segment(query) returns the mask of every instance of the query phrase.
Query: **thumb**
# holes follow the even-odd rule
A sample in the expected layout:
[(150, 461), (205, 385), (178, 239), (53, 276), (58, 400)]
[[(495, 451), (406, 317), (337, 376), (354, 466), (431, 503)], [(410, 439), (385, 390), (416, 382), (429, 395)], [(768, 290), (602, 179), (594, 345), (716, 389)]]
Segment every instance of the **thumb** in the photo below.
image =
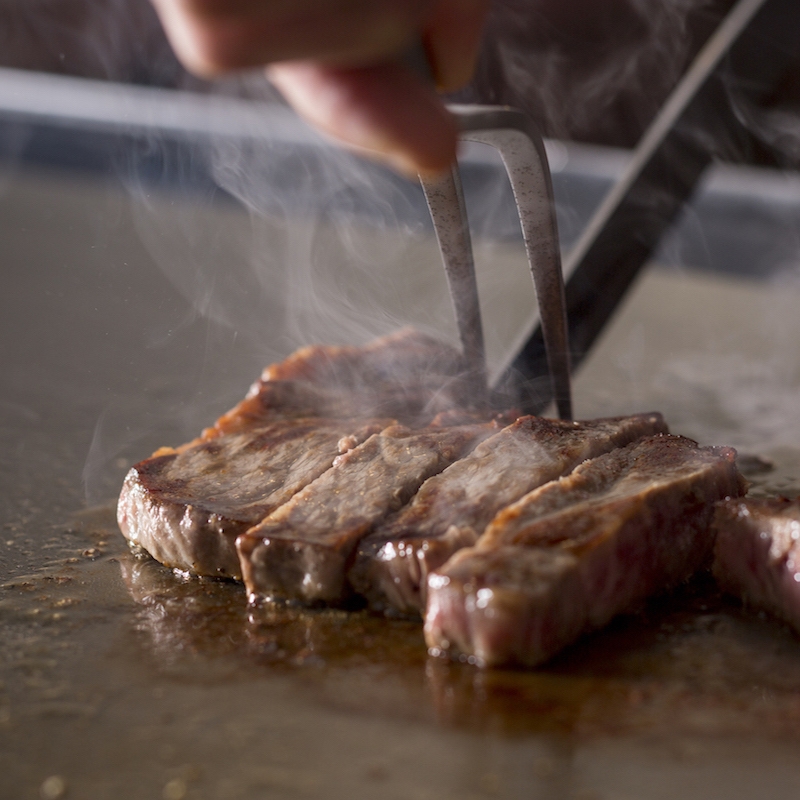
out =
[(313, 125), (352, 148), (371, 154), (406, 174), (437, 173), (446, 169), (456, 157), (457, 126), (433, 89), (401, 62), (393, 62), (358, 68), (336, 68), (313, 62), (288, 62), (268, 67), (268, 76), (297, 112)]

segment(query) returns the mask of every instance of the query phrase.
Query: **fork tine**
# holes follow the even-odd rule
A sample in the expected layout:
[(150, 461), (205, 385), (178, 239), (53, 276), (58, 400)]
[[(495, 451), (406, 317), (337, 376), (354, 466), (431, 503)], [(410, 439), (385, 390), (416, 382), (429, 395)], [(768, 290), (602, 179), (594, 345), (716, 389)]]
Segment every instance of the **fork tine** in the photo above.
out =
[(498, 150), (504, 162), (516, 201), (524, 241), (538, 300), (540, 320), (557, 411), (561, 418), (572, 419), (569, 345), (564, 286), (550, 173), (542, 137), (527, 117), (516, 109), (494, 106), (449, 106), (459, 124), (462, 139), (487, 144)]
[(462, 349), (472, 385), (481, 403), (487, 396), (487, 383), (483, 332), (470, 234), (459, 171), (455, 163), (448, 172), (437, 178), (420, 177), (436, 233), (453, 303)]

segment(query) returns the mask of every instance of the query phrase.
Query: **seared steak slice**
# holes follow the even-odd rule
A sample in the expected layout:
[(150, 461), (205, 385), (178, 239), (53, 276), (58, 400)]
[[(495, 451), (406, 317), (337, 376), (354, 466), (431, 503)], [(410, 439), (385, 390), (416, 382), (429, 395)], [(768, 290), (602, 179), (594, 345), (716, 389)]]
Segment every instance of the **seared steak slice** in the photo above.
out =
[[(364, 347), (309, 347), (266, 369), (247, 397), (195, 440), (176, 448), (163, 448), (131, 470), (123, 486), (118, 513), (120, 525), (126, 537), (169, 566), (202, 574), (238, 577), (240, 573), (234, 538), (257, 522), (330, 467), (337, 454), (361, 443), (367, 436), (394, 422), (394, 411), (404, 419), (428, 422), (437, 410), (457, 408), (455, 395), (442, 389), (449, 384), (455, 393), (463, 367), (461, 356), (454, 349), (411, 329), (378, 339)], [(377, 409), (393, 409), (388, 419), (371, 413)]]
[(205, 438), (239, 430), (279, 416), (324, 416), (331, 417), (380, 416), (395, 417), (406, 423), (424, 425), (440, 412), (470, 405), (465, 391), (464, 366), (462, 356), (451, 347), (410, 328), (381, 338), (363, 347), (310, 346), (297, 351), (282, 362), (266, 368), (245, 399), (203, 433)]
[(131, 543), (140, 546), (165, 565), (203, 575), (240, 577), (239, 563), (235, 548), (235, 537), (262, 519), (329, 468), (339, 453), (356, 445), (391, 422), (386, 420), (373, 422), (305, 418), (280, 420), (271, 424), (218, 437), (175, 451), (163, 449), (157, 455), (134, 466), (125, 478), (118, 505), (118, 522), (123, 533)]
[(205, 440), (270, 424), (282, 419), (316, 418), (351, 419), (361, 416), (361, 409), (375, 406), (374, 397), (360, 398), (351, 393), (344, 393), (297, 381), (274, 381), (264, 384), (256, 383), (242, 401), (219, 418), (212, 427), (205, 429), (200, 438), (190, 443), (189, 446)]
[(362, 347), (314, 345), (300, 349), (280, 363), (267, 367), (261, 377), (261, 381), (285, 380), (309, 382), (317, 386), (358, 391), (384, 385), (416, 384), (441, 388), (442, 379), (459, 375), (465, 368), (462, 356), (458, 351), (434, 338), (409, 327), (392, 334), (381, 337)]
[(475, 547), (463, 550), (429, 578), (425, 632), (427, 644), (434, 652), (464, 655), (489, 666), (518, 663), (535, 666), (551, 657), (585, 631), (604, 626), (617, 614), (691, 576), (710, 554), (713, 543), (711, 523), (715, 501), (742, 494), (744, 487), (735, 465), (735, 452), (728, 448), (702, 448), (680, 436), (651, 437), (582, 464), (569, 476), (540, 487), (497, 515)]
[(345, 579), (347, 564), (360, 538), (389, 513), (403, 505), (429, 476), (439, 472), (496, 429), (493, 423), (448, 427), (431, 427), (421, 431), (395, 426), (375, 435), (337, 459), (333, 467), (237, 540), (244, 580), (251, 596), (308, 603), (337, 603), (344, 599), (348, 591)]
[[(206, 429), (198, 441), (264, 424), (279, 418), (293, 418), (309, 416), (319, 416), (331, 418), (354, 418), (391, 417), (411, 426), (424, 427), (438, 414), (459, 408), (457, 392), (449, 392), (446, 386), (427, 389), (414, 384), (378, 386), (361, 390), (337, 389), (290, 381), (257, 382), (246, 398), (217, 420), (213, 427)], [(453, 378), (451, 389), (459, 384)], [(483, 415), (484, 420), (490, 415), (488, 409)]]
[(424, 608), (427, 576), (447, 561), (457, 550), (475, 543), (495, 514), (533, 489), (571, 471), (577, 464), (643, 437), (667, 431), (659, 413), (636, 416), (579, 422), (568, 422), (529, 416), (520, 418), (516, 422), (482, 443), (470, 454), (425, 483), (409, 505), (387, 520), (361, 542), (349, 579), (355, 591), (367, 598), (372, 608), (395, 614), (419, 615)]
[(714, 575), (722, 589), (740, 597), (748, 604), (767, 611), (786, 621), (800, 633), (800, 498), (792, 500), (785, 498), (753, 498), (745, 500), (731, 500), (718, 505), (715, 517), (717, 536), (715, 547)]

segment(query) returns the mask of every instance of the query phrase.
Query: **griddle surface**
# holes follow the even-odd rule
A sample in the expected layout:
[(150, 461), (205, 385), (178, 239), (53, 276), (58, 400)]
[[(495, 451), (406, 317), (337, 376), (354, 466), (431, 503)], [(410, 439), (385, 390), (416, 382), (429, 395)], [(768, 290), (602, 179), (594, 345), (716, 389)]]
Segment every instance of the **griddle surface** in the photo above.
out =
[[(321, 798), (702, 798), (786, 797), (800, 792), (800, 638), (719, 595), (706, 576), (579, 642), (541, 670), (485, 672), (427, 657), (419, 625), (336, 611), (301, 612), (248, 609), (239, 584), (181, 578), (128, 552), (114, 522), (112, 500), (127, 466), (159, 445), (184, 441), (238, 398), (271, 354), (243, 341), (229, 327), (202, 319), (157, 267), (137, 232), (132, 204), (102, 187), (22, 174), (6, 182), (0, 208), (9, 265), (6, 290), (0, 299), (2, 338), (2, 546), (0, 550), (0, 797), (37, 798), (47, 777), (60, 776), (68, 797)], [(747, 460), (756, 493), (800, 491), (800, 435), (791, 418), (800, 377), (797, 315), (775, 318), (796, 303), (794, 289), (651, 268), (576, 381), (581, 417), (661, 409), (674, 429), (706, 444), (729, 443), (773, 463)], [(229, 211), (205, 211), (233, 241), (250, 224)]]

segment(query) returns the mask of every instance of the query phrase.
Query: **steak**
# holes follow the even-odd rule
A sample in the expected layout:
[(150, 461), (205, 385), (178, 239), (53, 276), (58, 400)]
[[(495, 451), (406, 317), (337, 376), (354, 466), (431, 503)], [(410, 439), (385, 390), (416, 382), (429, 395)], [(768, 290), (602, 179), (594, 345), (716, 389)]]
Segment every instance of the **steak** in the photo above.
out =
[[(405, 331), (361, 347), (309, 347), (266, 369), (245, 399), (192, 442), (161, 450), (132, 468), (125, 480), (118, 505), (118, 523), (128, 540), (168, 566), (198, 574), (244, 579), (251, 600), (340, 605), (357, 592), (375, 609), (388, 614), (417, 615), (426, 607), (425, 636), (431, 652), (459, 656), (483, 665), (539, 664), (587, 631), (691, 575), (710, 553), (712, 505), (719, 499), (743, 493), (732, 449), (699, 447), (692, 441), (668, 435), (660, 414), (577, 422), (564, 422), (506, 414), (492, 421), (483, 401), (470, 402), (470, 377), (458, 352), (420, 333)], [(795, 580), (793, 546), (782, 532), (757, 535), (752, 547), (771, 535), (767, 556), (781, 552), (781, 586)], [(789, 589), (772, 604), (747, 587), (754, 600), (778, 612), (792, 606)]]
[(338, 455), (387, 425), (391, 421), (377, 421), (366, 424), (362, 421), (301, 418), (279, 420), (270, 424), (213, 438), (173, 451), (162, 449), (158, 454), (135, 465), (125, 478), (118, 504), (118, 522), (123, 535), (133, 544), (141, 547), (164, 565), (201, 575), (241, 578), (235, 538), (291, 498), (294, 494), (330, 468)]
[(667, 431), (659, 413), (584, 422), (568, 422), (529, 416), (523, 417), (479, 445), (472, 453), (425, 482), (410, 504), (387, 520), (361, 542), (349, 579), (355, 591), (365, 597), (373, 609), (393, 614), (419, 616), (425, 606), (425, 589), (428, 575), (442, 565), (459, 549), (475, 544), (495, 514), (533, 489), (570, 472), (579, 463), (646, 436)]
[(298, 381), (274, 381), (253, 386), (244, 400), (220, 417), (212, 427), (205, 429), (200, 437), (184, 447), (221, 436), (244, 431), (285, 419), (296, 419), (300, 418), (351, 419), (359, 417), (362, 410), (378, 405), (373, 396), (364, 399), (347, 392), (341, 392)]
[(134, 465), (125, 480), (118, 505), (118, 522), (125, 537), (168, 566), (203, 575), (241, 577), (234, 540), (330, 467), (337, 455), (363, 442), (368, 436), (395, 422), (394, 417), (376, 417), (372, 411), (390, 409), (403, 419), (426, 422), (441, 408), (455, 408), (463, 363), (458, 351), (416, 331), (406, 330), (360, 347), (307, 347), (295, 353), (282, 362), (267, 368), (245, 399), (194, 440), (176, 448), (161, 448), (151, 458)]
[(718, 505), (714, 522), (717, 533), (715, 548), (714, 574), (721, 588), (740, 597), (745, 603), (767, 611), (789, 623), (796, 631), (800, 632), (800, 498), (792, 500), (785, 498), (753, 498), (745, 500), (731, 500)]
[(428, 476), (439, 472), (497, 429), (495, 422), (447, 427), (433, 426), (421, 431), (393, 425), (336, 459), (335, 465), (260, 523), (238, 538), (237, 545), (246, 587), (251, 597), (317, 603), (340, 603), (347, 595), (346, 573), (349, 560), (359, 540), (389, 513), (404, 505)]
[(513, 664), (537, 665), (547, 660), (586, 631), (604, 626), (616, 615), (690, 577), (710, 555), (713, 543), (711, 523), (715, 501), (744, 493), (744, 485), (735, 465), (735, 451), (728, 448), (699, 448), (695, 442), (681, 437), (665, 435), (650, 437), (579, 465), (571, 475), (541, 486), (498, 514), (474, 547), (462, 550), (429, 578), (425, 634), (431, 653), (459, 655), (486, 666)]
[(205, 439), (260, 424), (277, 416), (371, 417), (375, 416), (396, 418), (406, 424), (423, 426), (441, 412), (469, 406), (465, 368), (461, 355), (451, 347), (412, 329), (405, 329), (389, 336), (382, 337), (363, 347), (309, 346), (298, 351), (279, 363), (267, 367), (250, 389), (246, 398), (202, 434)]
[(392, 334), (378, 338), (362, 347), (317, 345), (302, 348), (278, 363), (266, 368), (261, 377), (262, 382), (278, 380), (304, 381), (319, 386), (357, 391), (365, 391), (378, 386), (394, 391), (403, 386), (412, 390), (423, 386), (438, 390), (451, 378), (458, 376), (465, 370), (463, 358), (457, 350), (412, 328), (406, 328)]

